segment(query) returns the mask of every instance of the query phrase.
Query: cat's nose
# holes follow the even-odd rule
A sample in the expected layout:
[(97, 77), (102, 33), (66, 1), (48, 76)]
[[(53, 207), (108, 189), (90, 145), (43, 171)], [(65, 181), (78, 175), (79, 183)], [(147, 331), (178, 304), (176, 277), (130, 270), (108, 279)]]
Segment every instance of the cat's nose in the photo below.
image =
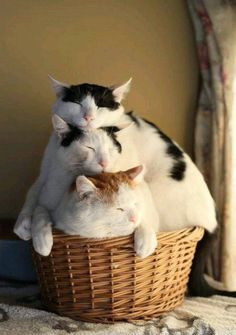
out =
[(130, 222), (135, 223), (136, 222), (136, 218), (133, 216), (132, 215), (129, 219)]
[(100, 160), (99, 163), (100, 166), (104, 168), (105, 168), (106, 164), (107, 165), (105, 161), (104, 160)]
[(91, 120), (94, 120), (94, 117), (90, 115), (84, 115), (83, 119), (84, 118), (87, 122), (93, 121)]

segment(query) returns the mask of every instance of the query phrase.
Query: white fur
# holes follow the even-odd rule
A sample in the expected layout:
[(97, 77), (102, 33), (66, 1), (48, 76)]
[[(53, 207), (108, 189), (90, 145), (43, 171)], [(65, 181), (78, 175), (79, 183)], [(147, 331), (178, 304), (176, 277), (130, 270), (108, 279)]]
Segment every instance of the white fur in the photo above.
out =
[(48, 211), (44, 207), (40, 206), (37, 206), (34, 211), (31, 229), (32, 229), (33, 243), (34, 249), (40, 254), (44, 256), (48, 256), (51, 250), (53, 243), (52, 229), (52, 225), (51, 218)]
[(187, 166), (185, 178), (180, 181), (176, 181), (169, 176), (169, 172), (173, 164), (173, 160), (171, 156), (166, 153), (167, 144), (154, 129), (147, 124), (141, 119), (139, 119), (140, 127), (138, 127), (134, 124), (118, 134), (118, 140), (122, 145), (122, 154), (116, 163), (113, 167), (114, 171), (121, 169), (126, 169), (131, 165), (145, 164), (146, 172), (145, 178), (150, 188), (160, 219), (160, 230), (165, 231), (176, 230), (188, 227), (197, 226), (202, 226), (210, 232), (214, 231), (217, 225), (214, 202), (203, 178), (199, 171), (188, 155), (184, 152), (184, 158)]

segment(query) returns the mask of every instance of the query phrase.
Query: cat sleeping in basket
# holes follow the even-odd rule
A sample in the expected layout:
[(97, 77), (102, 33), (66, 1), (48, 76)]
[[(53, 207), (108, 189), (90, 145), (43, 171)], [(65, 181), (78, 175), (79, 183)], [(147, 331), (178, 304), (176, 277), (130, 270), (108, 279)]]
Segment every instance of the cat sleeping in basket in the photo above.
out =
[[(51, 233), (51, 220), (49, 212), (53, 213), (56, 209), (75, 176), (82, 174), (95, 174), (105, 171), (111, 171), (127, 170), (130, 166), (145, 165), (146, 170), (145, 181), (150, 189), (160, 222), (159, 230), (174, 230), (194, 226), (201, 226), (211, 233), (215, 230), (217, 225), (215, 213), (214, 203), (202, 176), (190, 158), (179, 146), (163, 133), (152, 123), (130, 113), (125, 113), (121, 102), (129, 89), (130, 81), (118, 87), (107, 87), (85, 84), (72, 86), (53, 80), (53, 86), (58, 97), (53, 107), (53, 115), (54, 131), (45, 152), (39, 177), (28, 193), (26, 201), (16, 223), (15, 232), (21, 237), (28, 240), (31, 236), (31, 223), (33, 240), (41, 230), (41, 237), (47, 238)], [(98, 133), (105, 134), (104, 142), (95, 147), (96, 141), (92, 144), (83, 146), (83, 140), (95, 137)], [(49, 253), (52, 242), (51, 236), (45, 245)], [(32, 225), (32, 216), (39, 205), (39, 215), (34, 216)], [(45, 241), (39, 238), (37, 242), (39, 249)], [(62, 161), (60, 165), (55, 164), (55, 157)], [(112, 149), (107, 147), (107, 142), (114, 145)], [(97, 160), (95, 165), (87, 162)], [(126, 126), (133, 121), (132, 126)], [(146, 240), (140, 234), (139, 238)], [(103, 154), (99, 154), (102, 148)], [(152, 229), (150, 235), (154, 234)], [(149, 252), (153, 251), (155, 245)], [(128, 127), (119, 131), (123, 127)]]
[[(150, 191), (146, 183), (142, 181), (143, 177), (143, 167), (139, 166), (122, 172), (112, 173), (104, 173), (91, 177), (79, 176), (66, 193), (58, 206), (52, 215), (56, 227), (70, 235), (79, 235), (85, 237), (94, 238), (115, 237), (128, 235), (135, 232), (134, 239), (136, 252), (140, 257), (144, 257), (154, 251), (157, 245), (156, 233), (158, 230), (159, 219), (152, 198)], [(153, 235), (150, 231), (154, 231)]]

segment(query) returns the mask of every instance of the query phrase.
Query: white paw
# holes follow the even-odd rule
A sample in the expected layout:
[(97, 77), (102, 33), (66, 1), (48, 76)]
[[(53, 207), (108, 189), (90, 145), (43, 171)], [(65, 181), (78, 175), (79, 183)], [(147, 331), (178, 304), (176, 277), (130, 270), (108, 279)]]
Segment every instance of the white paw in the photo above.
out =
[(43, 256), (47, 256), (50, 254), (53, 244), (53, 239), (52, 232), (51, 223), (45, 223), (41, 229), (36, 232), (35, 231), (32, 238), (33, 240), (33, 245), (36, 252)]
[(139, 226), (135, 231), (134, 239), (135, 239), (134, 245), (136, 253), (140, 258), (144, 258), (152, 254), (155, 250), (157, 246), (157, 241), (156, 234), (152, 228)]
[(31, 224), (32, 218), (30, 215), (20, 214), (18, 217), (13, 230), (16, 235), (22, 239), (27, 241), (31, 239)]

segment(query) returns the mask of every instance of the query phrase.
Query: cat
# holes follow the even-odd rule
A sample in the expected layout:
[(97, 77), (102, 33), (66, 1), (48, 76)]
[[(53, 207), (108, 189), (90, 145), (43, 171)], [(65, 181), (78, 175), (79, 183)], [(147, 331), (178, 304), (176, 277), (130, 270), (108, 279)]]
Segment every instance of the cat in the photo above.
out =
[(123, 236), (131, 234), (135, 231), (134, 239), (135, 243), (134, 249), (139, 257), (143, 258), (154, 252), (157, 245), (156, 232), (158, 232), (159, 226), (158, 214), (155, 208), (150, 191), (147, 185), (143, 180), (143, 167), (139, 166), (128, 170), (112, 173), (105, 172), (92, 177), (78, 176), (70, 189), (65, 194), (61, 202), (52, 215), (55, 227), (70, 235), (78, 235), (89, 238), (105, 238)]
[[(47, 166), (44, 159), (41, 171), (48, 171), (46, 176), (37, 195), (35, 191), (35, 200), (28, 204), (28, 198), (21, 212), (32, 221), (33, 212), (36, 210), (40, 219), (38, 223), (33, 225), (30, 223), (36, 251), (43, 255), (49, 254), (52, 246), (51, 229), (51, 221), (49, 213), (56, 209), (61, 199), (75, 177), (81, 174), (92, 175), (111, 170), (112, 165), (121, 152), (121, 146), (116, 140), (115, 134), (110, 132), (105, 128), (90, 132), (83, 131), (68, 124), (55, 114), (52, 118), (54, 132), (49, 143), (49, 149), (54, 148), (50, 152), (50, 160), (47, 161)], [(34, 208), (39, 207), (37, 210)]]
[(217, 224), (214, 201), (200, 172), (187, 154), (173, 141), (166, 135), (154, 124), (131, 113), (125, 113), (124, 109), (121, 105), (121, 101), (127, 94), (130, 89), (131, 79), (121, 86), (115, 87), (106, 87), (90, 84), (73, 85), (63, 84), (51, 78), (53, 86), (57, 96), (57, 100), (53, 107), (53, 113), (61, 117), (68, 122), (71, 122), (79, 128), (88, 129), (98, 128), (105, 123), (108, 128), (109, 124), (117, 129), (122, 125), (133, 122), (126, 130), (117, 134), (117, 141), (121, 144), (123, 151), (115, 165), (113, 166), (112, 171), (123, 170), (127, 169), (131, 166), (144, 164), (146, 169), (145, 179), (148, 183), (150, 188), (159, 213), (161, 229), (167, 231), (185, 228), (198, 225), (203, 227), (211, 233), (215, 231)]

